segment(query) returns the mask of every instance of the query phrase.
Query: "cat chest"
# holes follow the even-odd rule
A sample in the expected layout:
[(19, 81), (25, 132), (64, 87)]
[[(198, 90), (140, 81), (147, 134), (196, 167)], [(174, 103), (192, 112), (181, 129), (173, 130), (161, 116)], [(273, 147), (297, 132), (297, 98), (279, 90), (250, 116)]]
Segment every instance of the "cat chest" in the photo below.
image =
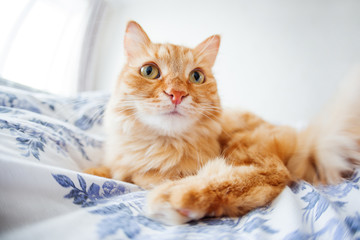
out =
[(121, 163), (121, 165), (133, 166), (133, 170), (139, 172), (146, 172), (151, 170), (155, 170), (163, 173), (170, 172), (177, 172), (184, 175), (190, 175), (194, 173), (204, 164), (209, 160), (218, 156), (219, 151), (217, 146), (210, 148), (209, 146), (205, 147), (197, 144), (193, 144), (183, 141), (170, 141), (155, 139), (146, 141), (143, 139), (139, 139), (136, 141), (125, 141), (120, 144), (123, 146), (118, 146), (119, 152), (118, 159)]

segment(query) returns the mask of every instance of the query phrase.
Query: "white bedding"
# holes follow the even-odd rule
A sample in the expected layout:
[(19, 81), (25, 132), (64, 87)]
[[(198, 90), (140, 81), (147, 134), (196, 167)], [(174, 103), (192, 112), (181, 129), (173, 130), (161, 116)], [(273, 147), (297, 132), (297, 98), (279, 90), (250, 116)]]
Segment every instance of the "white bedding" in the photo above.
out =
[(336, 186), (322, 187), (314, 187), (305, 182), (301, 182), (291, 187), (287, 187), (283, 192), (270, 206), (258, 209), (240, 218), (211, 218), (178, 226), (166, 226), (145, 217), (143, 213), (144, 201), (147, 192), (132, 184), (102, 178), (82, 173), (83, 169), (97, 165), (103, 155), (102, 146), (104, 138), (101, 127), (104, 108), (109, 95), (101, 93), (85, 93), (73, 98), (65, 98), (30, 90), (0, 85), (0, 239), (179, 239), (356, 239), (360, 239), (360, 176), (359, 172), (348, 181)]

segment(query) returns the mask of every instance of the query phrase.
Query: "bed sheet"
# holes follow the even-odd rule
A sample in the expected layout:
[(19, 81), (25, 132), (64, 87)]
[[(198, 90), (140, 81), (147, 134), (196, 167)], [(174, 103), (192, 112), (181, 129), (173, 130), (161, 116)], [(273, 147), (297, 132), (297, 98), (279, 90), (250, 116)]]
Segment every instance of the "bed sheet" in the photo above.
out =
[(336, 186), (316, 187), (302, 181), (288, 187), (268, 206), (257, 209), (244, 216), (237, 218), (209, 218), (176, 226), (168, 226), (149, 219), (144, 214), (146, 192), (139, 187), (131, 184), (81, 173), (83, 169), (97, 165), (103, 155), (103, 147), (104, 136), (101, 126), (105, 106), (108, 99), (108, 94), (98, 92), (84, 93), (72, 98), (61, 97), (28, 89), (1, 85), (0, 89), (0, 239), (148, 239), (288, 239), (360, 239), (360, 176), (359, 171), (349, 180)]

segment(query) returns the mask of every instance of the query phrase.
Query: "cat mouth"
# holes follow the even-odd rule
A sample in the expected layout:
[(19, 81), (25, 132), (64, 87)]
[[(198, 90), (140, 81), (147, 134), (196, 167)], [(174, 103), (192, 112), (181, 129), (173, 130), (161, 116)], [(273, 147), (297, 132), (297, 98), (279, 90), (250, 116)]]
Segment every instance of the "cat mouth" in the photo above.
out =
[(165, 115), (170, 116), (184, 116), (184, 115), (180, 113), (177, 109), (175, 109), (167, 113), (165, 113)]

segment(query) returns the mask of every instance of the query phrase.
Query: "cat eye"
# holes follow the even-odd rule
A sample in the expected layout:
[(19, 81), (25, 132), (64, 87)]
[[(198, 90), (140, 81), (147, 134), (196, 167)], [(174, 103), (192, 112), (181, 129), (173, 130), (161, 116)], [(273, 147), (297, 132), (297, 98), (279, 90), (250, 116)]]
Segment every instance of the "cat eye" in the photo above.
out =
[(203, 73), (201, 71), (197, 70), (193, 70), (190, 74), (189, 78), (190, 82), (197, 84), (201, 84), (204, 83), (205, 79), (205, 77)]
[(157, 66), (156, 66), (152, 64), (147, 64), (140, 68), (140, 74), (144, 77), (150, 79), (155, 79), (160, 77), (160, 72)]

